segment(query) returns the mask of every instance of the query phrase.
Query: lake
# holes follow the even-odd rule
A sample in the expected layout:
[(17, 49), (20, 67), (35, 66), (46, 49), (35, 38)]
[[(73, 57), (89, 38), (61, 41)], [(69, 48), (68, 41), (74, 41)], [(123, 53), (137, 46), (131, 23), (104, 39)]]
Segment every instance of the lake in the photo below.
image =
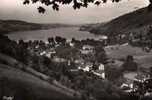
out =
[[(18, 32), (14, 32), (10, 34), (7, 34), (8, 37), (13, 40), (17, 40), (22, 39), (26, 41), (31, 40), (40, 40), (47, 41), (47, 38), (50, 37), (60, 36), (69, 39), (73, 38), (73, 37), (80, 40), (89, 38), (96, 39), (100, 39), (102, 36), (95, 35), (90, 33), (86, 31), (79, 31), (79, 27), (63, 27), (61, 28), (55, 28), (47, 30), (42, 30), (26, 31)], [(117, 59), (124, 58), (128, 55), (132, 55), (134, 56), (136, 61), (141, 67), (148, 68), (152, 65), (152, 52), (148, 53), (144, 52), (141, 48), (135, 47), (133, 47), (129, 45), (125, 46), (119, 46), (119, 49), (117, 50), (112, 49), (108, 50), (105, 50), (110, 59), (111, 58)]]
[(61, 27), (59, 28), (54, 28), (46, 30), (36, 30), (28, 31), (12, 32), (11, 34), (7, 34), (8, 37), (13, 40), (17, 40), (22, 39), (26, 41), (31, 40), (40, 40), (47, 41), (48, 36), (49, 37), (53, 37), (58, 36), (65, 37), (67, 39), (72, 39), (74, 37), (76, 39), (80, 40), (89, 38), (92, 39), (98, 39), (102, 36), (95, 35), (90, 33), (86, 31), (79, 31), (79, 27)]

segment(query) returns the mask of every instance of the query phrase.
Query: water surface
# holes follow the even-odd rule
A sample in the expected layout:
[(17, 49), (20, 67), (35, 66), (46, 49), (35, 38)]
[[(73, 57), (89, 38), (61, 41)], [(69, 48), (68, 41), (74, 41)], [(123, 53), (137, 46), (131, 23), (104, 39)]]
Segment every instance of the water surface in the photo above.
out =
[(79, 39), (80, 40), (89, 38), (94, 39), (98, 39), (102, 36), (98, 36), (90, 33), (86, 31), (79, 31), (79, 27), (63, 27), (61, 28), (56, 28), (45, 30), (38, 30), (28, 31), (12, 32), (11, 34), (7, 34), (8, 37), (13, 40), (17, 40), (22, 39), (26, 41), (31, 40), (42, 40), (46, 41), (48, 37), (52, 37), (59, 36), (64, 37), (68, 39), (72, 39), (74, 37), (75, 39)]

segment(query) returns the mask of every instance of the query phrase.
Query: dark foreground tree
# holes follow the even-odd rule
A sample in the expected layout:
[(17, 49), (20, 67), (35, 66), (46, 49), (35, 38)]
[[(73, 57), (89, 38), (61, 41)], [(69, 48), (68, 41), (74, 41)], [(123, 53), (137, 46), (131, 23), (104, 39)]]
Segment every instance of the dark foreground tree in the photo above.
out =
[(125, 71), (137, 71), (138, 67), (137, 63), (133, 61), (135, 60), (134, 59), (133, 56), (129, 55), (128, 55), (126, 59), (126, 60), (122, 66), (124, 72)]
[[(107, 1), (118, 2), (123, 0), (24, 0), (23, 4), (28, 4), (32, 3), (33, 4), (38, 3), (38, 2), (47, 6), (51, 6), (54, 10), (58, 11), (59, 10), (59, 6), (62, 5), (67, 5), (72, 4), (74, 9), (80, 9), (82, 7), (86, 7), (87, 8), (89, 3), (92, 3), (96, 5), (100, 5), (102, 3), (106, 3)], [(38, 9), (39, 13), (44, 13), (45, 12), (45, 8), (41, 6), (39, 6)], [(150, 4), (149, 5), (149, 9), (151, 9), (152, 7), (152, 0), (149, 0)], [(140, 2), (142, 1), (137, 1)]]

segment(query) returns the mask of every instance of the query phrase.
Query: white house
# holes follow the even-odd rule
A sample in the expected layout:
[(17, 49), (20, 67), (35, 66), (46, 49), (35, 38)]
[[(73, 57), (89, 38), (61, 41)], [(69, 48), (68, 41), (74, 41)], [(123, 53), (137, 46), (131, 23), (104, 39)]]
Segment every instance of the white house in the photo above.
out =
[(107, 40), (108, 38), (108, 36), (104, 35), (100, 37), (100, 40)]
[(86, 54), (93, 53), (94, 49), (94, 47), (89, 45), (84, 45), (80, 51), (82, 54)]
[(12, 96), (3, 96), (2, 100), (13, 100), (15, 98)]
[(59, 63), (66, 62), (67, 60), (66, 59), (55, 56), (52, 60), (53, 61)]
[(78, 67), (78, 69), (80, 69), (84, 71), (84, 72), (88, 72), (92, 69), (93, 65), (94, 64), (87, 62), (89, 63), (85, 63), (84, 65)]
[(105, 69), (103, 64), (100, 64), (99, 66), (99, 70), (104, 71), (104, 69)]
[(105, 76), (105, 66), (102, 64), (100, 64), (98, 68), (98, 70), (92, 71), (94, 75), (96, 75), (101, 78), (103, 79), (107, 78)]

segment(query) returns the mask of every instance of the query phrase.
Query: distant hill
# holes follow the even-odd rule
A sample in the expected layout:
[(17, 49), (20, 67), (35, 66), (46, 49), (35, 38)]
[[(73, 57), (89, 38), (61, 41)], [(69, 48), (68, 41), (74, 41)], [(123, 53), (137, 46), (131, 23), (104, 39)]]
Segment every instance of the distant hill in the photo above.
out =
[(132, 32), (136, 32), (136, 33), (148, 31), (147, 30), (150, 25), (152, 25), (152, 12), (148, 11), (148, 10), (147, 6), (146, 8), (142, 8), (133, 12), (123, 15), (108, 22), (103, 24), (102, 23), (100, 24), (96, 24), (96, 26), (94, 25), (89, 26), (89, 28), (87, 27), (89, 29), (86, 29), (92, 33), (97, 34), (107, 34), (105, 35), (110, 34), (108, 35), (112, 34)]
[(32, 30), (47, 29), (53, 28), (64, 27), (69, 27), (74, 25), (59, 24), (44, 24), (32, 23), (23, 21), (15, 20), (0, 20), (0, 34), (4, 34), (16, 31), (21, 31)]

